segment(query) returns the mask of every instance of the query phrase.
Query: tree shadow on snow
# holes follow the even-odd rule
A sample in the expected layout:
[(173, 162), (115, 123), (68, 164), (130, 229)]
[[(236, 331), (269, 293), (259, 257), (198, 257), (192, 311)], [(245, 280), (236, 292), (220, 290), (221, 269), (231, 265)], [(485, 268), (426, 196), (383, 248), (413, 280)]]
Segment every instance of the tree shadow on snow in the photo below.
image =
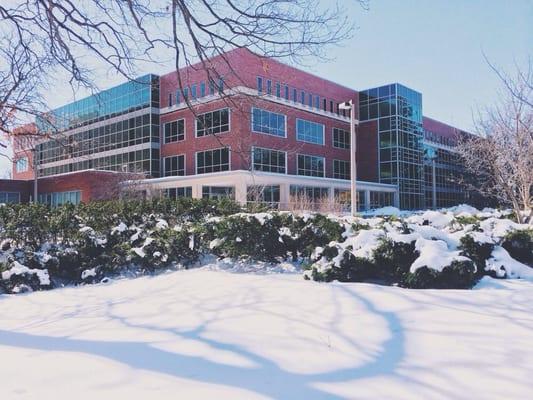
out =
[[(237, 387), (276, 399), (341, 399), (345, 397), (317, 388), (321, 384), (329, 384), (379, 376), (394, 375), (405, 354), (405, 334), (400, 319), (392, 312), (382, 311), (375, 307), (373, 303), (357, 292), (356, 288), (350, 289), (338, 286), (357, 302), (362, 303), (369, 312), (382, 318), (386, 323), (390, 338), (381, 344), (382, 350), (370, 361), (361, 366), (334, 370), (329, 372), (304, 374), (285, 370), (273, 361), (238, 345), (223, 342), (208, 338), (203, 334), (210, 323), (216, 320), (216, 312), (214, 317), (193, 329), (184, 331), (145, 324), (134, 324), (127, 318), (113, 315), (110, 304), (107, 316), (127, 326), (168, 333), (186, 339), (194, 340), (204, 344), (215, 350), (230, 352), (254, 363), (252, 367), (235, 366), (216, 362), (203, 357), (172, 352), (152, 346), (150, 342), (132, 341), (132, 342), (84, 340), (67, 337), (55, 337), (0, 330), (0, 345), (41, 350), (83, 353), (98, 356), (122, 363), (136, 369), (165, 374), (180, 378), (191, 379), (208, 383)], [(251, 305), (260, 301), (256, 293), (251, 295)], [(332, 331), (334, 332), (336, 324), (332, 323)], [(220, 311), (226, 306), (221, 304)], [(350, 397), (358, 395), (354, 392)]]

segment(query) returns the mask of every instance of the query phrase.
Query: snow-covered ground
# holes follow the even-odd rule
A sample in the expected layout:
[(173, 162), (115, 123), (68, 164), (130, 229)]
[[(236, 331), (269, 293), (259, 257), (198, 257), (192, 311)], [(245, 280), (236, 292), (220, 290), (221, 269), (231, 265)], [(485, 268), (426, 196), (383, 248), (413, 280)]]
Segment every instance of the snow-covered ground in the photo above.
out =
[(156, 276), (14, 296), (0, 296), (0, 385), (3, 399), (247, 399), (475, 399), (526, 399), (533, 393), (533, 283), (520, 280), (495, 280), (485, 277), (474, 290), (410, 290), (366, 284), (323, 284), (303, 280), (300, 274), (233, 273), (205, 267), (200, 269), (174, 272)]

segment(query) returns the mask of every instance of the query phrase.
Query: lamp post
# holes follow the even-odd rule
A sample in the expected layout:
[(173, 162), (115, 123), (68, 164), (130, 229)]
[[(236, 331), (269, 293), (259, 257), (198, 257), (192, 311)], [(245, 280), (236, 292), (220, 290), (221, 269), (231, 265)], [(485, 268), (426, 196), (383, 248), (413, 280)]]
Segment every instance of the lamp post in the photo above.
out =
[(350, 175), (351, 185), (351, 216), (356, 216), (357, 210), (357, 202), (356, 179), (356, 137), (355, 126), (356, 122), (355, 117), (355, 109), (352, 99), (347, 102), (341, 103), (339, 106), (340, 109), (345, 110), (350, 110), (350, 161), (351, 171)]

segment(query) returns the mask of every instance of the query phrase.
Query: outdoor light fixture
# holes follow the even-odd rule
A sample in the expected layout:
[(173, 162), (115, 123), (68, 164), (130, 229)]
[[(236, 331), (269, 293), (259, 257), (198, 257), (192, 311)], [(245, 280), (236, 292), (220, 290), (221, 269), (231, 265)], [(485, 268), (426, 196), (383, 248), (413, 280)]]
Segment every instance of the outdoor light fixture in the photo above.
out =
[(350, 163), (351, 171), (350, 175), (351, 187), (351, 216), (355, 216), (357, 212), (357, 203), (356, 180), (356, 144), (355, 121), (355, 108), (351, 99), (350, 101), (339, 104), (339, 109), (344, 110), (350, 110)]

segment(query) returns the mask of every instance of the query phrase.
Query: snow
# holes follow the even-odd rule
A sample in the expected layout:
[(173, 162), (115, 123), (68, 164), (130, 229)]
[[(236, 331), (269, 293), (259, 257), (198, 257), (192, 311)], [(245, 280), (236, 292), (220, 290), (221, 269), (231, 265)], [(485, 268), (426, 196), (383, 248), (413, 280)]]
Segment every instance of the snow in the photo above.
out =
[(495, 246), (490, 258), (486, 261), (486, 271), (494, 271), (498, 277), (533, 279), (533, 268), (530, 267), (512, 258), (504, 248), (500, 246)]
[(32, 274), (37, 276), (41, 285), (45, 286), (50, 285), (50, 280), (48, 270), (44, 269), (31, 269), (21, 264), (17, 261), (14, 261), (11, 268), (5, 271), (3, 271), (1, 275), (3, 280), (9, 280), (13, 275), (17, 275)]
[(119, 222), (121, 223), (117, 226), (113, 228), (112, 227), (111, 233), (113, 236), (116, 232), (121, 233), (122, 233), (127, 230), (127, 225), (123, 222)]
[(399, 216), (404, 214), (406, 212), (404, 212), (399, 209), (395, 207), (389, 206), (388, 206), (376, 209), (367, 211), (360, 213), (363, 215), (386, 216)]
[(460, 255), (460, 251), (450, 251), (446, 243), (441, 240), (429, 240), (422, 238), (418, 238), (415, 243), (415, 249), (421, 254), (413, 263), (410, 268), (410, 272), (414, 273), (418, 269), (425, 266), (425, 267), (436, 270), (440, 272), (447, 266), (448, 266), (454, 261), (470, 261), (470, 259)]
[(97, 273), (96, 272), (96, 268), (90, 268), (92, 269), (87, 269), (83, 271), (82, 270), (81, 279), (84, 280), (90, 277), (96, 277)]
[(321, 284), (303, 280), (299, 274), (238, 274), (205, 268), (134, 279), (113, 281), (105, 285), (92, 285), (14, 296), (0, 296), (0, 377), (3, 399), (143, 399), (334, 399), (379, 399), (396, 400), (419, 399), (525, 399), (531, 396), (533, 365), (533, 283), (527, 281), (483, 279), (475, 290), (413, 290), (358, 283)]

